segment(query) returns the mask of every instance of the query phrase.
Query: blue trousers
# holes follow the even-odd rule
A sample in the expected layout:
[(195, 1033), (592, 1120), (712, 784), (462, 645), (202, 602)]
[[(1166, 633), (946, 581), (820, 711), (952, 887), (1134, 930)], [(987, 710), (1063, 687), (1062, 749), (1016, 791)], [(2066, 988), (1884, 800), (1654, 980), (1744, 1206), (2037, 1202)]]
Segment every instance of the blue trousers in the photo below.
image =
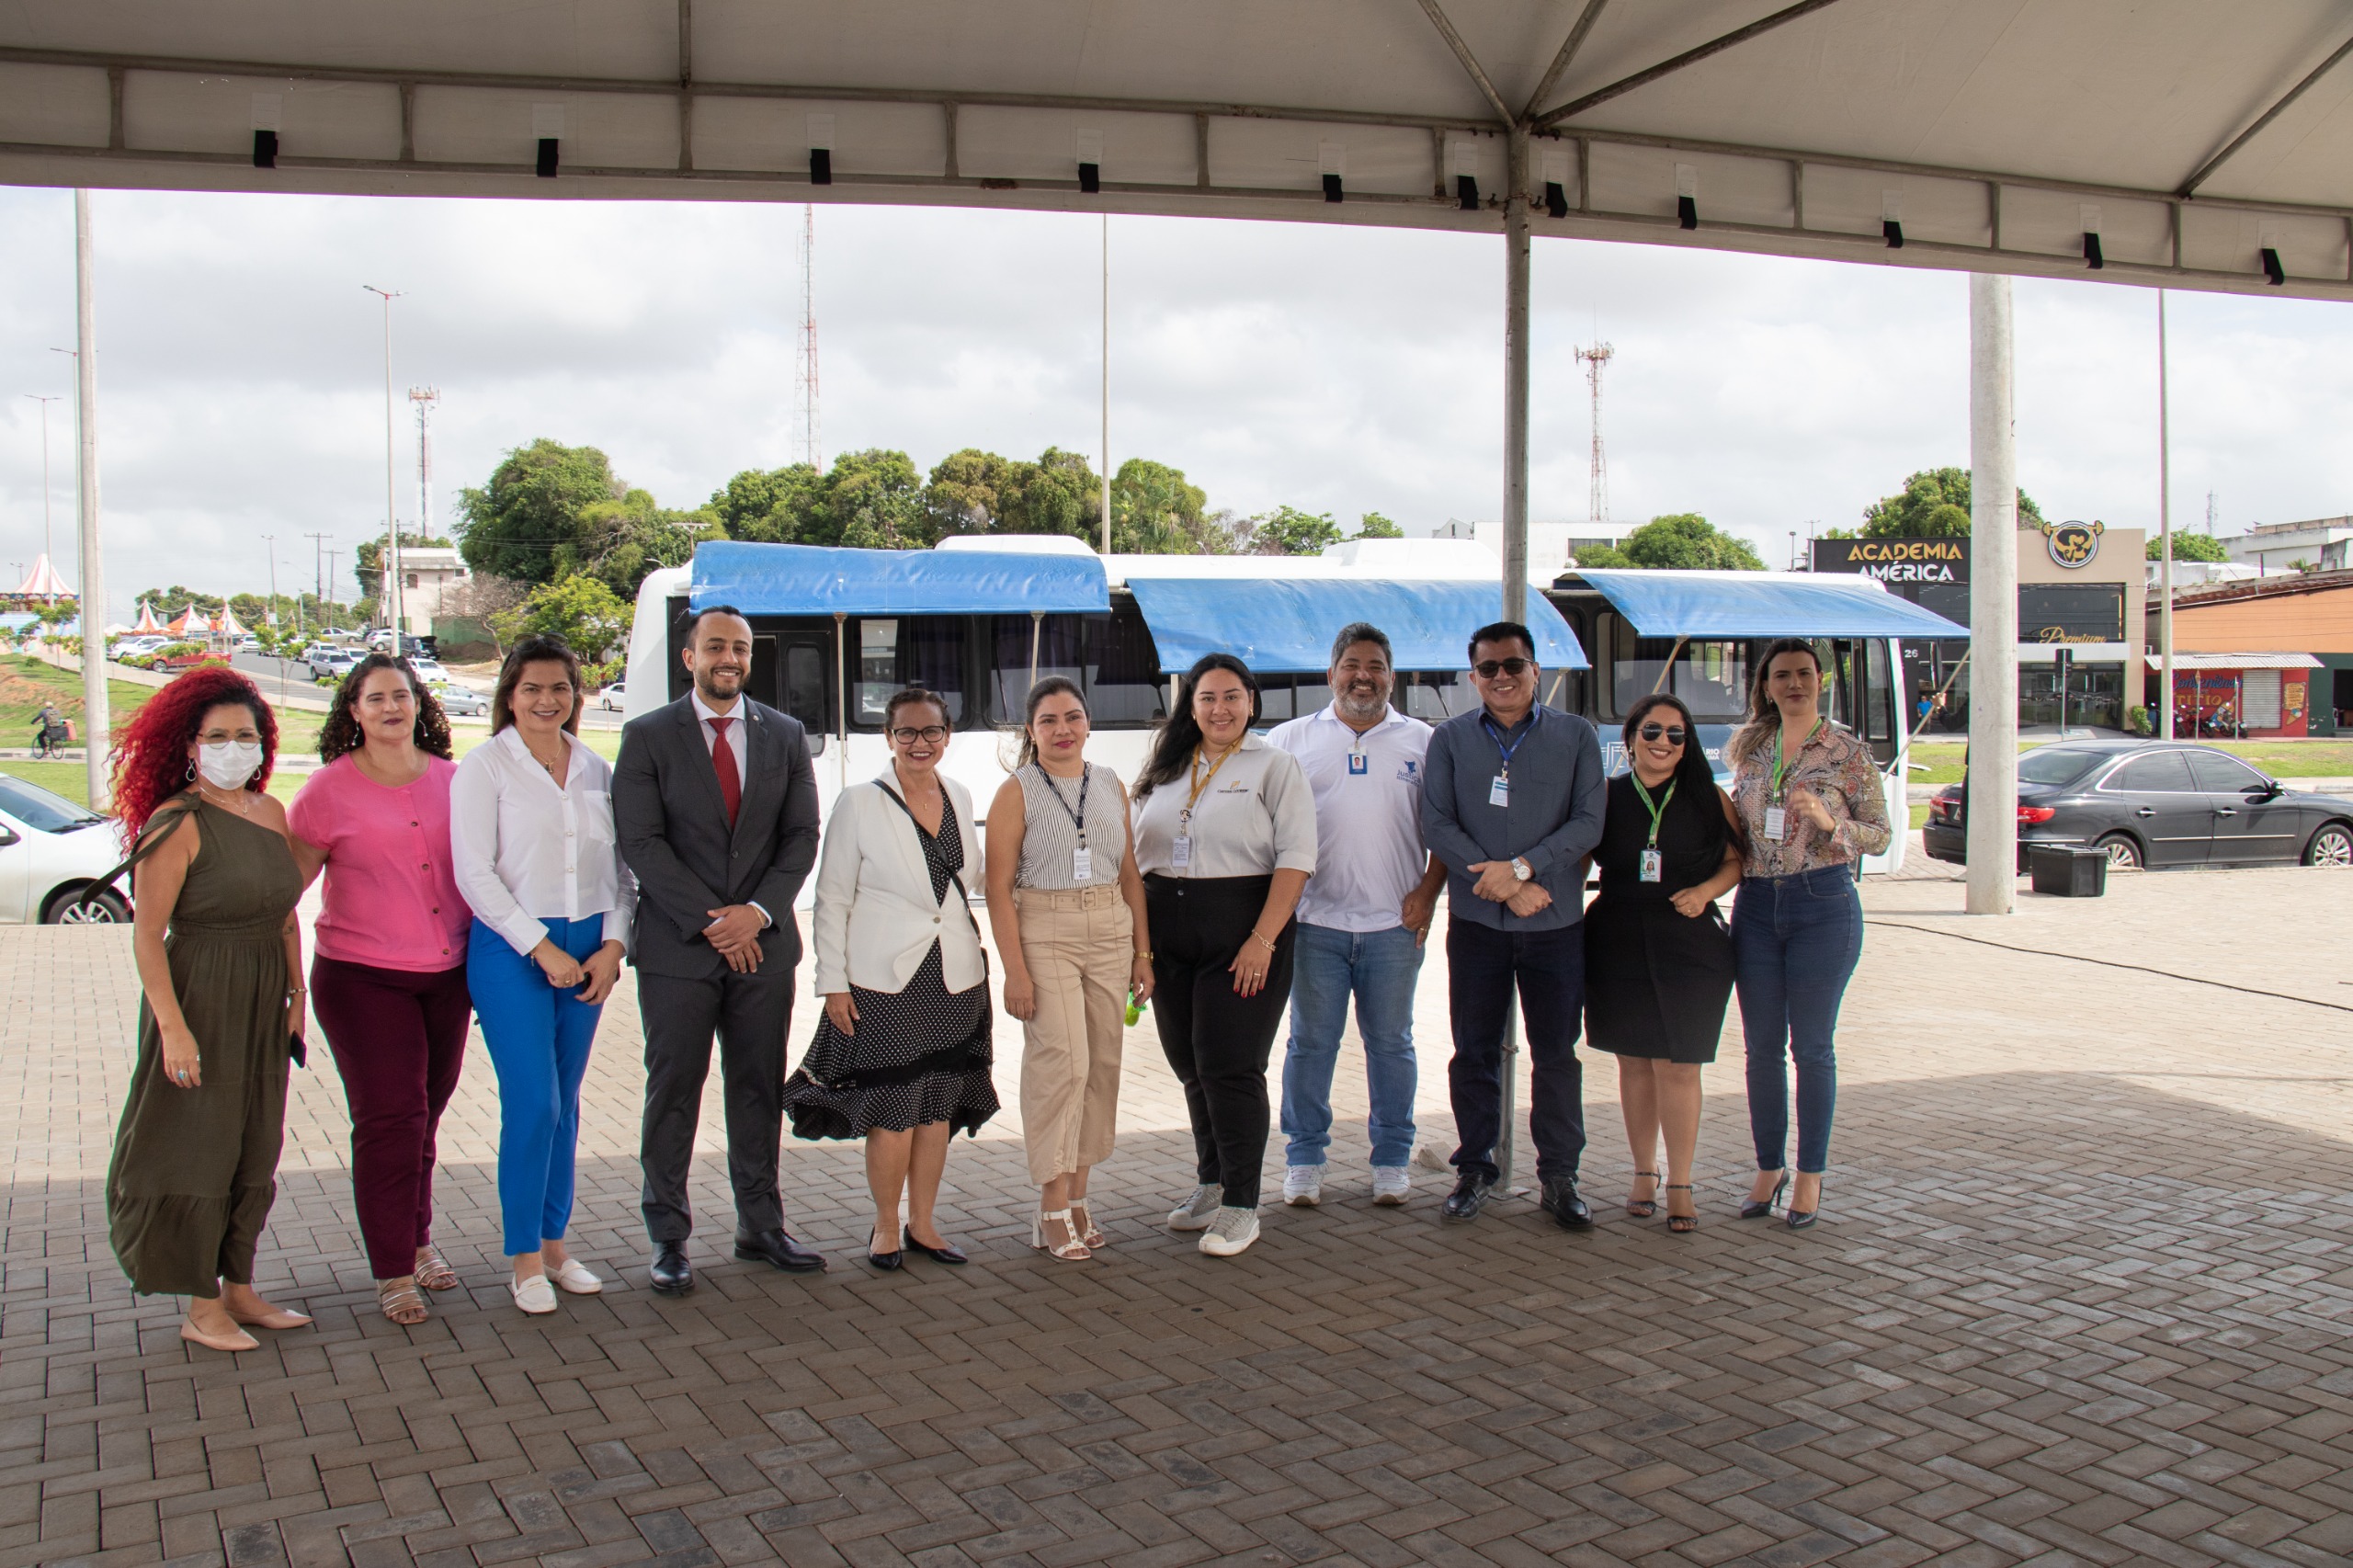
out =
[(1735, 896), (1732, 931), (1746, 1059), (1746, 1089), (1758, 1170), (1780, 1169), (1784, 1165), (1790, 1121), (1787, 1059), (1796, 1062), (1797, 1171), (1820, 1174), (1825, 1167), (1837, 1089), (1834, 1034), (1845, 990), (1859, 959), (1863, 914), (1850, 866), (1837, 865), (1783, 879), (1744, 879)]
[[(517, 953), (505, 937), (476, 919), (469, 938), (467, 981), (499, 1085), (501, 1113), (498, 1176), (506, 1254), (512, 1256), (540, 1251), (543, 1242), (564, 1237), (573, 1208), (580, 1091), (603, 1005), (583, 1004), (574, 991), (552, 987), (535, 960)], [(576, 960), (584, 959), (602, 945), (604, 916), (599, 915), (575, 921), (545, 920), (550, 938)]]
[(1450, 1162), (1457, 1170), (1495, 1181), (1500, 1176), (1495, 1155), (1502, 1134), (1502, 1046), (1513, 992), (1517, 987), (1530, 1064), (1529, 1127), (1539, 1181), (1575, 1181), (1586, 1140), (1582, 1102), (1582, 1068), (1574, 1048), (1581, 1031), (1584, 998), (1584, 930), (1581, 924), (1532, 932), (1510, 932), (1449, 916), (1447, 941), (1450, 978), (1449, 1009), (1455, 1051), (1449, 1064), (1449, 1093), (1461, 1142)]
[(1352, 995), (1366, 1055), (1372, 1165), (1404, 1167), (1413, 1152), (1416, 1065), (1412, 1035), (1414, 996), (1424, 949), (1404, 926), (1362, 933), (1301, 923), (1298, 926), (1290, 1001), (1290, 1030), (1283, 1069), (1281, 1127), (1289, 1140), (1287, 1164), (1301, 1166), (1324, 1165), (1332, 1126), (1331, 1085)]

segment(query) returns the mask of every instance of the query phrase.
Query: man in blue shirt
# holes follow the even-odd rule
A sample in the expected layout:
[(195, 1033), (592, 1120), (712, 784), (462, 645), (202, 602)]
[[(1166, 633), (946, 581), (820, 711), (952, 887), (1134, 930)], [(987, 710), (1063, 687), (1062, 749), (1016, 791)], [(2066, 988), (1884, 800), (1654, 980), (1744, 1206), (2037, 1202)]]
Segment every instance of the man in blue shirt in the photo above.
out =
[(1494, 1153), (1501, 1136), (1502, 1042), (1514, 988), (1519, 993), (1531, 1062), (1530, 1127), (1543, 1207), (1564, 1229), (1584, 1230), (1593, 1221), (1574, 1186), (1586, 1139), (1577, 1055), (1584, 997), (1583, 888), (1587, 860), (1602, 834), (1607, 789), (1597, 733), (1587, 720), (1538, 705), (1540, 676), (1529, 630), (1515, 622), (1498, 622), (1476, 631), (1470, 643), (1471, 678), (1483, 706), (1437, 726), (1427, 755), (1421, 812), (1425, 841), (1449, 871), (1448, 950), (1454, 1053), (1449, 1067), (1450, 1096), (1461, 1143), (1451, 1159), (1461, 1176), (1444, 1209), (1449, 1221), (1474, 1219), (1499, 1175)]

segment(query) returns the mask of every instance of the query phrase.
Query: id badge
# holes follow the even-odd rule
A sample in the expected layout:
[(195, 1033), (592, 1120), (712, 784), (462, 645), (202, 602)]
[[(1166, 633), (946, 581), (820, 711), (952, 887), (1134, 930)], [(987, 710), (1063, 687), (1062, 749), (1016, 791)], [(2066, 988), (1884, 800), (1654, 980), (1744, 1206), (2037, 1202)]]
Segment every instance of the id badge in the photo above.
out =
[(1663, 879), (1663, 858), (1661, 851), (1647, 847), (1641, 852), (1640, 864), (1640, 881), (1648, 883), (1660, 882)]
[[(1091, 849), (1084, 846), (1074, 848), (1072, 875), (1074, 881), (1082, 884), (1091, 881)], [(1189, 850), (1189, 841), (1184, 841)]]
[(1351, 753), (1348, 758), (1347, 771), (1350, 776), (1366, 776), (1369, 772), (1369, 756), (1360, 753)]
[(1185, 869), (1189, 867), (1191, 853), (1191, 843), (1189, 835), (1178, 835), (1170, 842), (1170, 862), (1173, 869)]
[(1780, 841), (1785, 837), (1786, 813), (1783, 807), (1777, 805), (1768, 805), (1764, 814), (1764, 835), (1768, 840)]
[(1492, 807), (1507, 808), (1509, 801), (1509, 787), (1507, 776), (1499, 773), (1492, 779), (1489, 799), (1489, 803)]

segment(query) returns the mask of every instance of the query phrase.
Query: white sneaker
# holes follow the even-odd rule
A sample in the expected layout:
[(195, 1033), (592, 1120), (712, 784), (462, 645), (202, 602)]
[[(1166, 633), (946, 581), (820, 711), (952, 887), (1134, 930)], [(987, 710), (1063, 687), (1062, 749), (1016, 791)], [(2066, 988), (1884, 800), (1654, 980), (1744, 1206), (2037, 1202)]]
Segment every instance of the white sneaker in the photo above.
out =
[(544, 1274), (513, 1279), (510, 1288), (516, 1305), (527, 1314), (540, 1315), (554, 1312), (557, 1304), (554, 1288)]
[(1199, 1241), (1199, 1249), (1202, 1254), (1217, 1256), (1235, 1256), (1245, 1251), (1258, 1238), (1260, 1227), (1256, 1210), (1249, 1209), (1220, 1207)]
[(1205, 1230), (1221, 1210), (1222, 1188), (1221, 1185), (1206, 1184), (1198, 1186), (1183, 1204), (1170, 1213), (1166, 1222), (1171, 1229), (1181, 1233)]
[(1319, 1205), (1324, 1167), (1321, 1164), (1311, 1165), (1290, 1165), (1287, 1167), (1283, 1188), (1283, 1201), (1290, 1206), (1314, 1207)]
[(551, 1275), (555, 1284), (565, 1292), (578, 1294), (598, 1294), (604, 1290), (604, 1284), (597, 1275), (576, 1258), (568, 1257)]
[(1374, 1201), (1377, 1205), (1390, 1207), (1402, 1206), (1406, 1202), (1411, 1190), (1412, 1179), (1409, 1167), (1402, 1166), (1374, 1166), (1372, 1187)]

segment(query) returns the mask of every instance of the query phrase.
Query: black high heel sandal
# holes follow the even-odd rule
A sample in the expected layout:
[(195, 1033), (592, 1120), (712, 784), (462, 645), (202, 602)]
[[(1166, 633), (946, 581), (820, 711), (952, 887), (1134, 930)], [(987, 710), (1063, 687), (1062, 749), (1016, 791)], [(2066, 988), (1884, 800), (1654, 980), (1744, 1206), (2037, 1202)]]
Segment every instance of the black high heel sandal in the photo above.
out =
[(1790, 1230), (1800, 1230), (1811, 1227), (1817, 1221), (1821, 1199), (1817, 1193), (1816, 1209), (1801, 1211), (1791, 1208), (1785, 1216), (1785, 1223)]
[[(1669, 1233), (1681, 1234), (1689, 1233), (1699, 1228), (1699, 1219), (1696, 1212), (1687, 1215), (1670, 1213), (1667, 1218)], [(1662, 1191), (1680, 1190), (1689, 1192), (1694, 1189), (1688, 1184), (1675, 1184), (1663, 1187)]]
[[(1625, 1205), (1625, 1211), (1631, 1217), (1641, 1219), (1654, 1217), (1659, 1208), (1655, 1199), (1636, 1199), (1630, 1197)], [(1655, 1184), (1664, 1179), (1659, 1172), (1637, 1170), (1631, 1174), (1637, 1178), (1649, 1177), (1654, 1184), (1654, 1194), (1658, 1189)]]
[(1769, 1217), (1781, 1199), (1791, 1180), (1790, 1173), (1785, 1167), (1778, 1182), (1767, 1199), (1763, 1202), (1752, 1201), (1744, 1204), (1739, 1211), (1739, 1218), (1745, 1220)]

